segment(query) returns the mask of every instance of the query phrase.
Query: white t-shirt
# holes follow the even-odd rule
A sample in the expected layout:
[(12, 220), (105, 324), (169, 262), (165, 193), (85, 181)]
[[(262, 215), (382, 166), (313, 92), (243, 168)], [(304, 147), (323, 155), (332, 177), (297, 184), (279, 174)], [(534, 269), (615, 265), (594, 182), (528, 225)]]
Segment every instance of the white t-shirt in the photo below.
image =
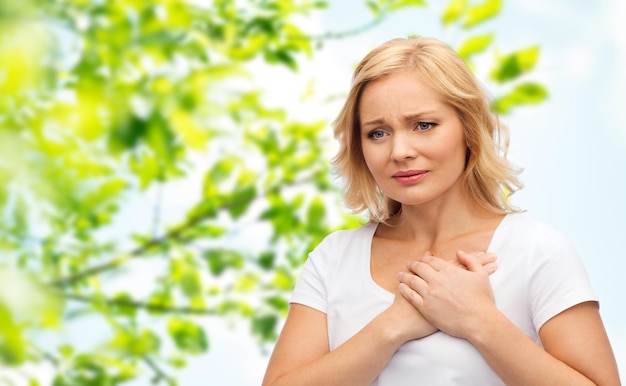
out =
[[(597, 301), (581, 259), (569, 241), (556, 230), (523, 214), (509, 214), (502, 221), (494, 233), (488, 250), (498, 255), (498, 270), (489, 277), (495, 296), (496, 305), (515, 325), (541, 347), (538, 330), (549, 319), (568, 308), (586, 301)], [(370, 258), (372, 238), (377, 227), (375, 222), (357, 229), (338, 231), (328, 235), (310, 255), (304, 266), (292, 295), (291, 302), (305, 305), (325, 313), (327, 317), (330, 350), (337, 348), (393, 303), (394, 295), (375, 283), (370, 273)], [(438, 332), (427, 337), (406, 343), (396, 352), (373, 384), (379, 386), (428, 385), (504, 385), (478, 352), (468, 341)]]

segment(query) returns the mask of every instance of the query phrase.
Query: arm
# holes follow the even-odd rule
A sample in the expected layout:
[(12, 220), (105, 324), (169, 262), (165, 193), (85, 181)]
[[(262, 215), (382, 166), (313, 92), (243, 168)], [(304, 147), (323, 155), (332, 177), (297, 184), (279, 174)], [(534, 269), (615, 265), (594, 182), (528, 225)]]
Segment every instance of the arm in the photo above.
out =
[(531, 340), (501, 313), (495, 306), (487, 276), (471, 261), (465, 261), (469, 271), (459, 269), (435, 257), (427, 256), (420, 262), (411, 263), (409, 268), (415, 275), (400, 274), (401, 292), (432, 324), (449, 334), (469, 340), (507, 385), (535, 385), (539, 384), (572, 385), (620, 385), (615, 361), (595, 303), (589, 302), (576, 305), (555, 316), (544, 324), (539, 332), (545, 351)]
[(497, 374), (509, 385), (535, 385), (540, 384), (563, 385), (620, 385), (617, 366), (595, 302), (585, 302), (572, 307), (557, 315), (544, 324), (540, 330), (540, 335), (545, 351), (535, 344), (505, 317), (500, 313), (495, 313), (489, 324), (471, 334), (468, 339), (480, 352)]
[(286, 322), (270, 359), (263, 383), (264, 386), (295, 385), (370, 385), (378, 375), (398, 348), (406, 341), (431, 334), (436, 331), (402, 296), (397, 295), (393, 305), (380, 314), (350, 339), (333, 351), (329, 350), (326, 314), (301, 304), (292, 304)]

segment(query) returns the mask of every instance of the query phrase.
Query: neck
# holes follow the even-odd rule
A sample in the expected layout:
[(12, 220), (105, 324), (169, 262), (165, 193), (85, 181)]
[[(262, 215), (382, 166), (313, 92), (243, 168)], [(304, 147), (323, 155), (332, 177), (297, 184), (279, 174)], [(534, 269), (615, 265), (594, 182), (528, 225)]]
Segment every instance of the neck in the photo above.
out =
[(452, 203), (415, 206), (403, 205), (400, 213), (389, 222), (391, 231), (399, 238), (407, 240), (419, 240), (423, 243), (435, 245), (481, 229), (488, 223), (501, 219), (504, 214), (493, 210), (489, 210), (470, 203), (465, 200), (459, 199)]

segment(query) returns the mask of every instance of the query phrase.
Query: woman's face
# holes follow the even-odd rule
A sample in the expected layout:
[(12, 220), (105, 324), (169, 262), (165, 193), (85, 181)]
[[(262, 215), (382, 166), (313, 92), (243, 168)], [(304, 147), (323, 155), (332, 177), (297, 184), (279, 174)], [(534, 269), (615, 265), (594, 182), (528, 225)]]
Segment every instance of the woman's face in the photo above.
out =
[(405, 205), (420, 205), (445, 197), (457, 198), (462, 192), (461, 176), (465, 167), (466, 147), (463, 126), (454, 108), (442, 102), (438, 94), (421, 82), (416, 75), (408, 71), (402, 71), (382, 77), (368, 84), (362, 94), (359, 107), (360, 131), (363, 155), (367, 165), (378, 186), (386, 196)]

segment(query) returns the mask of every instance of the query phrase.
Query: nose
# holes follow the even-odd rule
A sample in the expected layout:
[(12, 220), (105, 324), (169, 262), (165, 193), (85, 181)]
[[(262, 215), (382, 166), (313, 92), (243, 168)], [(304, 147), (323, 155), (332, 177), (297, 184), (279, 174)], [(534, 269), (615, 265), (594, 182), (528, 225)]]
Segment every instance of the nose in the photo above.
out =
[(419, 153), (415, 142), (415, 138), (411, 138), (411, 136), (404, 133), (399, 132), (394, 135), (393, 140), (393, 148), (391, 152), (391, 156), (392, 160), (398, 161), (402, 161), (415, 158)]

